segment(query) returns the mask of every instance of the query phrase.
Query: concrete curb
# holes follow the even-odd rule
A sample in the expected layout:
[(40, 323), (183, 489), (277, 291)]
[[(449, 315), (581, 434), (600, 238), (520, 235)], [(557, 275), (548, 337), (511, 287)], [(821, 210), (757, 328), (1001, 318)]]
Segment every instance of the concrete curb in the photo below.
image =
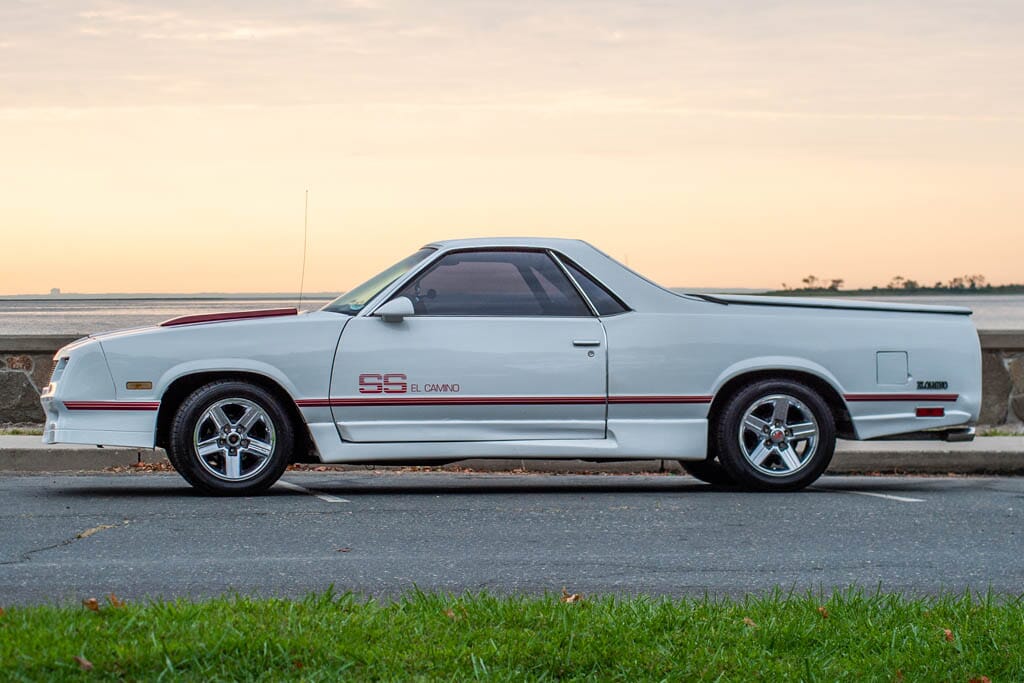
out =
[(0, 472), (57, 472), (80, 471), (102, 471), (108, 468), (130, 466), (140, 463), (167, 463), (164, 450), (60, 446), (28, 449), (4, 447), (3, 441), (4, 437), (0, 437)]
[[(971, 443), (949, 444), (942, 442), (841, 442), (828, 472), (835, 474), (862, 473), (866, 472), (940, 474), (1024, 474), (1024, 437), (981, 437)], [(96, 472), (115, 467), (130, 467), (140, 464), (166, 464), (166, 457), (162, 449), (104, 448), (64, 445), (46, 446), (33, 436), (0, 436), (0, 472)], [(645, 472), (682, 472), (678, 462), (671, 460), (646, 460), (611, 463), (592, 463), (558, 460), (472, 459), (446, 466), (448, 470), (468, 469), (485, 472), (517, 471), (566, 474), (585, 473), (627, 474)], [(324, 465), (330, 469), (363, 470), (361, 465)]]

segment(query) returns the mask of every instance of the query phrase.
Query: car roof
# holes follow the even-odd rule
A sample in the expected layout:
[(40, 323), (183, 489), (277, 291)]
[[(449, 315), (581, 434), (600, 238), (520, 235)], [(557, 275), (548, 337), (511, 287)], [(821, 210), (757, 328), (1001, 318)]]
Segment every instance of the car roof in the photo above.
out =
[(448, 249), (453, 248), (482, 248), (505, 247), (543, 248), (563, 250), (570, 249), (577, 249), (581, 246), (591, 246), (585, 242), (577, 239), (535, 237), (487, 237), (483, 238), (454, 239), (435, 241), (424, 246)]
[(484, 238), (440, 240), (430, 243), (425, 247), (445, 250), (456, 249), (479, 249), (508, 248), (549, 249), (565, 256), (621, 299), (631, 308), (636, 309), (642, 304), (646, 310), (678, 311), (679, 302), (686, 300), (676, 294), (664, 289), (631, 270), (587, 242), (579, 239), (540, 237), (482, 237)]

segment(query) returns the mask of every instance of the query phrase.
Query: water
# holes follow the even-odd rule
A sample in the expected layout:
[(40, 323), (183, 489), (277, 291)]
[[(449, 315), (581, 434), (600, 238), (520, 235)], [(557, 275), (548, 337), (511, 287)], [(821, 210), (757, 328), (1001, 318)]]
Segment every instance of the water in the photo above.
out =
[[(0, 335), (84, 335), (104, 331), (152, 325), (178, 316), (243, 310), (296, 307), (295, 299), (267, 298), (212, 299), (170, 299), (8, 300), (0, 300)], [(303, 299), (302, 310), (321, 308), (328, 299)]]
[[(102, 331), (150, 325), (174, 317), (193, 314), (295, 306), (295, 300), (277, 298), (195, 299), (102, 299), (80, 300), (55, 299), (27, 300), (0, 300), (0, 335), (46, 334), (59, 335), (83, 335)], [(878, 301), (965, 306), (974, 310), (973, 322), (980, 330), (1024, 330), (1024, 295), (978, 295), (940, 296), (892, 296), (876, 297)], [(328, 299), (304, 299), (302, 308), (306, 310), (320, 308)]]
[[(979, 330), (1024, 330), (1024, 295), (1016, 294), (1014, 295), (948, 295), (890, 296), (874, 297), (875, 301), (960, 306), (973, 310), (972, 320)], [(872, 300), (871, 296), (864, 299)]]

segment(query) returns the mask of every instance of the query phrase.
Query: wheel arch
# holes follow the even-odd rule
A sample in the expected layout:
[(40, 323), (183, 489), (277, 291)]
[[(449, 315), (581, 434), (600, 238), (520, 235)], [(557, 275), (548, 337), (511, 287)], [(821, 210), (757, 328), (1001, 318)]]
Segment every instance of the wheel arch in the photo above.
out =
[(842, 393), (831, 380), (818, 373), (806, 368), (780, 366), (753, 368), (739, 371), (725, 379), (716, 390), (708, 414), (709, 426), (715, 424), (730, 399), (744, 387), (754, 382), (765, 380), (790, 380), (804, 384), (819, 394), (831, 411), (835, 422), (837, 437), (856, 440), (856, 431)]
[(291, 395), (274, 379), (256, 372), (242, 371), (197, 371), (178, 377), (169, 384), (162, 395), (157, 418), (155, 443), (157, 447), (168, 448), (171, 426), (175, 415), (184, 400), (197, 389), (214, 381), (231, 380), (243, 381), (260, 387), (275, 396), (279, 401), (282, 408), (292, 420), (296, 438), (296, 442), (292, 462), (318, 462), (315, 445), (305, 420)]

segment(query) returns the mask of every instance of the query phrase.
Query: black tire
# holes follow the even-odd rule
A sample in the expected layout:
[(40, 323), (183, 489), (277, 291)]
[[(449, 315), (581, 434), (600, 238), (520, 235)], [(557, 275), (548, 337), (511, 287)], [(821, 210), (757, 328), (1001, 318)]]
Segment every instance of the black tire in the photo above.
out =
[(680, 464), (684, 471), (695, 478), (703, 482), (719, 487), (732, 487), (736, 485), (735, 481), (728, 473), (722, 465), (715, 459), (708, 459), (701, 461), (679, 461)]
[(801, 489), (816, 481), (827, 468), (834, 454), (836, 439), (834, 416), (828, 406), (818, 393), (804, 384), (789, 380), (763, 380), (746, 387), (730, 398), (712, 429), (713, 446), (726, 473), (741, 487), (747, 490), (768, 491), (792, 491)]
[[(192, 486), (206, 493), (217, 495), (253, 495), (265, 491), (281, 477), (290, 461), (295, 444), (294, 427), (288, 414), (274, 395), (262, 387), (236, 380), (221, 380), (204, 385), (187, 397), (179, 407), (171, 424), (168, 457), (172, 465)], [(206, 455), (201, 455), (196, 443), (205, 444)]]

